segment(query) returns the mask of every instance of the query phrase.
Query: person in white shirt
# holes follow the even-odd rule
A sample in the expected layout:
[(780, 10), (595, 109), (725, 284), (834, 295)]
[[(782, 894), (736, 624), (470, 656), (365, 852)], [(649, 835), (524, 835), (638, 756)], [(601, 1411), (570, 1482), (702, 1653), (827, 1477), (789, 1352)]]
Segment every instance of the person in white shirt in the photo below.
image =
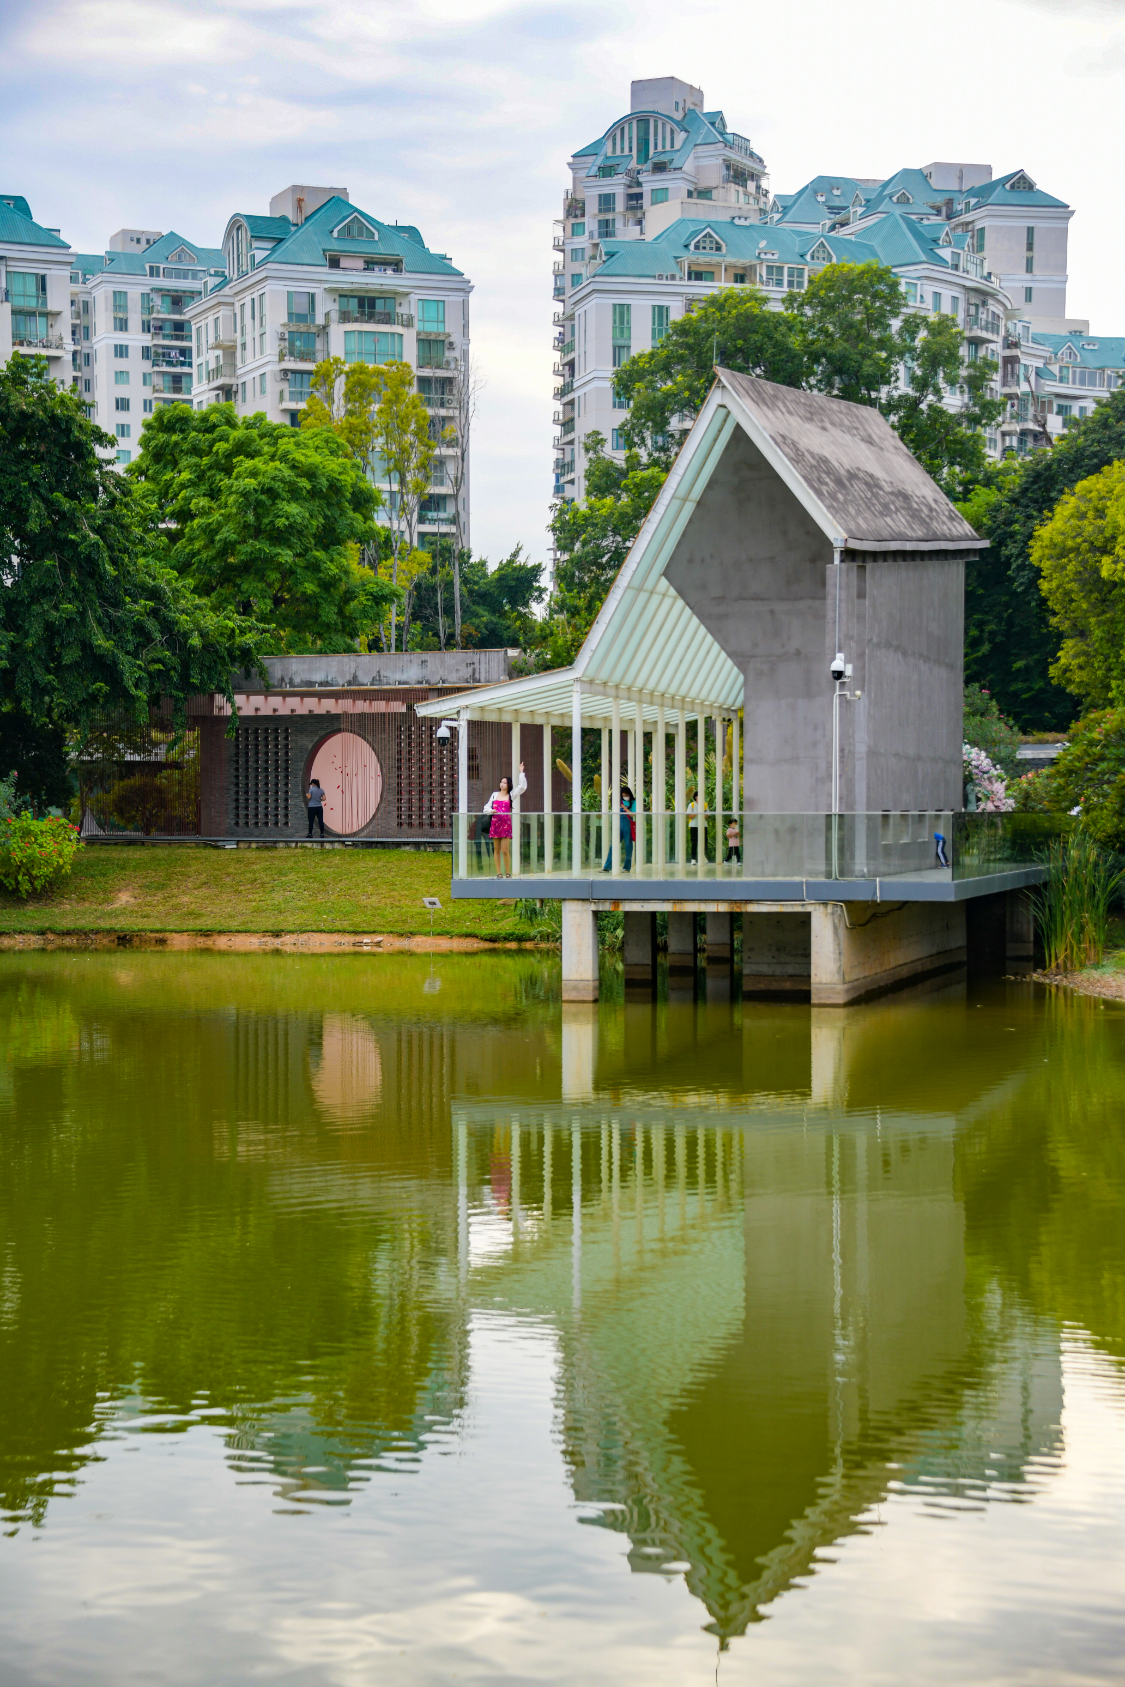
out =
[(512, 808), (514, 799), (526, 792), (527, 782), (523, 765), (521, 761), (519, 779), (513, 791), (507, 774), (501, 777), (499, 789), (492, 793), (484, 806), (483, 813), (491, 816), (490, 837), (492, 841), (497, 878), (511, 877)]
[(699, 823), (702, 815), (704, 823), (704, 856), (706, 849), (706, 822), (707, 806), (705, 801), (699, 803), (694, 796), (688, 804), (686, 812), (689, 818), (689, 836), (690, 856), (689, 865), (693, 866), (697, 865), (698, 855)]

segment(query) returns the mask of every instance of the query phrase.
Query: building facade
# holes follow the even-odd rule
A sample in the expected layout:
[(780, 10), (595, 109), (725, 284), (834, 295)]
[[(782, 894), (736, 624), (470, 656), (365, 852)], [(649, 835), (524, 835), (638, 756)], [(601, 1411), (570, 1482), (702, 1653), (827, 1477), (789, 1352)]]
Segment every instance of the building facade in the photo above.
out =
[(59, 230), (42, 226), (33, 219), (28, 201), (20, 194), (0, 194), (0, 365), (7, 363), (13, 354), (44, 356), (52, 379), (60, 386), (69, 385), (72, 376), (70, 336), (68, 326), (71, 253)]
[(386, 223), (352, 205), (346, 189), (293, 185), (271, 200), (269, 216), (237, 212), (228, 220), (221, 253), (221, 277), (208, 279), (186, 313), (194, 350), (192, 402), (198, 407), (217, 401), (232, 402), (240, 415), (258, 414), (298, 427), (309, 398), (314, 365), (327, 357), (373, 364), (405, 362), (415, 369), (417, 389), (432, 414), (430, 432), (439, 446), (430, 491), (421, 504), (418, 537), (424, 548), (455, 528), (459, 504), (462, 543), (469, 543), (469, 485), (456, 425), (461, 389), (469, 374), (471, 282), (443, 254), (431, 252), (414, 226)]

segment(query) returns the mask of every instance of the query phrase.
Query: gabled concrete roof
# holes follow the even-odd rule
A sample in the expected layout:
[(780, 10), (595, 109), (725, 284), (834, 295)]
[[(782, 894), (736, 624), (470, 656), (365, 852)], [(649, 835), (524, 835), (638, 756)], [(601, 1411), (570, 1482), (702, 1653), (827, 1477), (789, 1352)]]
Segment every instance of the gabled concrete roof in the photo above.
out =
[(636, 695), (625, 702), (651, 724), (661, 702), (669, 725), (675, 724), (680, 702), (688, 715), (700, 706), (730, 711), (743, 705), (743, 677), (735, 663), (666, 579), (665, 571), (732, 434), (741, 426), (835, 549), (868, 552), (979, 551), (984, 545), (875, 409), (717, 369), (716, 380), (572, 667), (417, 705), (418, 714), (440, 716), (464, 707), (475, 717), (496, 719), (504, 715), (570, 717), (575, 683), (581, 685), (583, 718), (609, 717), (614, 689)]

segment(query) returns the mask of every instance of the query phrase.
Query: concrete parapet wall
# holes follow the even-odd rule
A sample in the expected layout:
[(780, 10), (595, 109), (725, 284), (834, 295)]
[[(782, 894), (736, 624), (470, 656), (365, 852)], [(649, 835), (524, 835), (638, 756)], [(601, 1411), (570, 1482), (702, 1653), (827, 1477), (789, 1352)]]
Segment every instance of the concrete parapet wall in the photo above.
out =
[(893, 908), (881, 907), (861, 922), (844, 905), (831, 903), (815, 906), (811, 912), (811, 999), (814, 1004), (840, 1005), (927, 974), (963, 965), (967, 957), (964, 904), (906, 904)]
[(744, 995), (808, 995), (811, 981), (811, 919), (809, 913), (747, 912), (742, 919), (742, 954)]

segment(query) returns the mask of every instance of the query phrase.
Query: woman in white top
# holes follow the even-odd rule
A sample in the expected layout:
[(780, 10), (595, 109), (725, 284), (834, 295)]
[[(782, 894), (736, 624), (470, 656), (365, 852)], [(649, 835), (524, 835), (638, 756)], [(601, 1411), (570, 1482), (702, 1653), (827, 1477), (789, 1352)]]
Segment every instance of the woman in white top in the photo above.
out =
[(505, 774), (500, 781), (500, 788), (490, 795), (482, 812), (492, 817), (489, 835), (492, 839), (497, 878), (511, 877), (512, 801), (523, 794), (528, 787), (523, 765), (521, 761), (519, 779), (513, 792), (509, 777)]

